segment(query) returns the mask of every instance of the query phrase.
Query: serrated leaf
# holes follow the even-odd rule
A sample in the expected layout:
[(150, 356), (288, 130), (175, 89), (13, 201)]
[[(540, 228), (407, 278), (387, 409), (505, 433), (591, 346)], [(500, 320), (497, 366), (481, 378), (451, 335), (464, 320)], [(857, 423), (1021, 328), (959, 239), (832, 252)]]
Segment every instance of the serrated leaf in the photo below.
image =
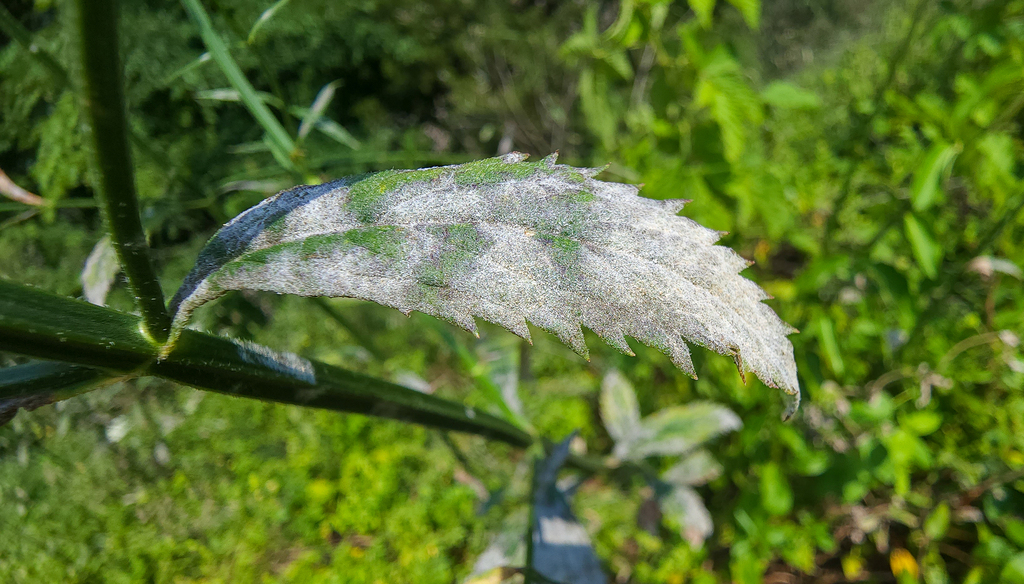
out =
[(721, 234), (677, 215), (684, 201), (656, 201), (639, 197), (635, 186), (593, 180), (596, 171), (555, 164), (554, 155), (534, 164), (525, 162), (525, 154), (516, 154), (459, 165), (408, 171), (391, 171), (287, 190), (244, 212), (220, 230), (202, 251), (196, 265), (172, 301), (175, 332), (182, 330), (195, 308), (232, 290), (260, 290), (303, 295), (351, 297), (369, 300), (407, 312), (418, 310), (475, 331), (475, 317), (494, 322), (529, 340), (528, 321), (554, 334), (585, 358), (588, 353), (580, 326), (587, 326), (619, 351), (630, 352), (626, 335), (666, 352), (681, 370), (694, 374), (686, 340), (735, 357), (741, 371), (752, 371), (767, 384), (795, 394), (798, 390), (793, 350), (786, 336), (794, 331), (761, 301), (768, 295), (737, 273), (749, 264), (732, 250), (714, 244)]
[(702, 485), (718, 477), (722, 471), (722, 467), (706, 449), (700, 449), (687, 456), (662, 474), (661, 479), (669, 484), (691, 486)]
[(678, 526), (681, 536), (693, 546), (700, 547), (713, 531), (713, 524), (711, 516), (699, 495), (693, 488), (683, 485), (673, 486), (669, 493), (661, 498), (661, 505), (663, 513), (669, 520)]
[(675, 455), (687, 453), (714, 437), (740, 428), (742, 424), (738, 416), (726, 407), (708, 402), (697, 402), (683, 406), (669, 406), (643, 419), (641, 433), (630, 450), (629, 457), (635, 459), (659, 455)]
[(104, 236), (94, 247), (87, 259), (80, 278), (83, 289), (83, 295), (88, 302), (100, 306), (105, 306), (106, 298), (114, 279), (120, 270), (120, 265), (109, 236)]
[(640, 428), (640, 412), (635, 391), (627, 379), (618, 370), (611, 370), (602, 381), (600, 401), (600, 409), (603, 422), (609, 434), (616, 442), (616, 449), (622, 442), (625, 446), (638, 435)]

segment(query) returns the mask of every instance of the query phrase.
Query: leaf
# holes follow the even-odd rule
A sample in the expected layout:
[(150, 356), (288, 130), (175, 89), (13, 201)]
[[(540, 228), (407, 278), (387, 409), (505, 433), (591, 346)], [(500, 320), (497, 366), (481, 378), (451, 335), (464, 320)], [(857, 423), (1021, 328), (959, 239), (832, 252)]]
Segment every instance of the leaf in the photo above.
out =
[(916, 216), (909, 212), (904, 215), (905, 231), (906, 236), (911, 245), (912, 252), (918, 265), (927, 278), (934, 280), (937, 276), (938, 267), (943, 252), (942, 248), (930, 233), (919, 221)]
[[(289, 156), (295, 149), (295, 144), (282, 125), (258, 96), (256, 91), (233, 58), (225, 42), (213, 27), (208, 15), (199, 0), (181, 0), (187, 12), (199, 28), (200, 35), (208, 51), (231, 85), (237, 91), (242, 102), (254, 119), (264, 130), (277, 159), (284, 165), (294, 170), (294, 165), (289, 163)], [(275, 5), (271, 10), (277, 10)]]
[(958, 144), (950, 145), (940, 142), (933, 145), (926, 157), (915, 173), (911, 188), (910, 198), (914, 211), (922, 211), (928, 209), (937, 201), (940, 189), (940, 182), (945, 171), (952, 163), (963, 147)]
[(103, 371), (82, 366), (56, 362), (40, 361), (0, 369), (0, 427), (13, 418), (19, 409), (31, 410), (76, 395), (86, 389), (104, 381), (109, 376)]
[(592, 548), (588, 534), (572, 512), (570, 506), (571, 495), (557, 485), (558, 472), (568, 457), (570, 443), (577, 433), (573, 432), (557, 445), (545, 459), (536, 464), (532, 501), (531, 548), (528, 553), (530, 567), (547, 579), (564, 584), (603, 584), (608, 581), (601, 569), (600, 562)]
[(739, 10), (748, 26), (752, 29), (756, 30), (759, 26), (759, 22), (761, 9), (761, 4), (760, 0), (726, 0)]
[(643, 419), (641, 434), (629, 452), (629, 458), (636, 459), (659, 455), (672, 455), (685, 454), (711, 439), (720, 435), (741, 428), (742, 423), (737, 415), (727, 408), (710, 402), (697, 402), (682, 406), (669, 406)]
[(251, 28), (251, 29), (247, 38), (247, 44), (253, 44), (259, 32), (262, 28), (276, 13), (287, 5), (291, 0), (278, 0), (269, 8), (263, 11)]
[(678, 525), (681, 536), (685, 539), (694, 547), (700, 547), (713, 531), (713, 523), (709, 512), (697, 492), (691, 487), (683, 485), (675, 485), (669, 493), (661, 498), (662, 508), (663, 513), (666, 518)]
[(793, 501), (793, 495), (789, 484), (778, 464), (771, 462), (764, 465), (761, 470), (760, 493), (761, 491), (762, 506), (772, 515), (784, 515), (792, 511)]
[(710, 27), (712, 22), (712, 17), (716, 2), (716, 0), (689, 0), (688, 2), (690, 7), (694, 12), (702, 26), (706, 28)]
[(779, 108), (799, 110), (814, 110), (821, 107), (821, 100), (815, 93), (788, 82), (780, 81), (774, 81), (761, 91), (761, 95), (767, 104)]
[(121, 269), (114, 249), (108, 236), (104, 236), (94, 247), (87, 259), (80, 277), (84, 296), (87, 301), (98, 306), (105, 306), (106, 298), (114, 279)]
[(340, 81), (334, 81), (323, 86), (318, 93), (309, 109), (304, 113), (298, 132), (298, 141), (301, 143), (307, 136), (313, 127), (315, 127), (320, 120), (324, 111), (333, 99), (337, 89), (340, 85)]
[(628, 380), (618, 370), (611, 370), (605, 377), (602, 383), (600, 401), (601, 417), (610, 436), (615, 440), (617, 450), (620, 442), (626, 447), (631, 440), (636, 438), (640, 430), (640, 411), (635, 392)]
[(475, 316), (494, 322), (529, 340), (527, 321), (553, 333), (583, 357), (589, 355), (580, 325), (588, 327), (621, 352), (631, 354), (625, 335), (666, 352), (680, 369), (695, 374), (686, 340), (734, 357), (741, 371), (754, 371), (767, 384), (796, 394), (798, 385), (789, 328), (762, 301), (768, 295), (737, 273), (749, 264), (732, 250), (713, 245), (721, 234), (676, 215), (683, 201), (655, 201), (639, 197), (635, 186), (592, 180), (596, 171), (555, 164), (554, 155), (536, 163), (524, 163), (525, 155), (513, 154), (467, 164), (410, 171), (391, 171), (287, 190), (244, 212), (220, 230), (207, 245), (171, 303), (175, 311), (174, 330), (179, 333), (197, 307), (232, 290), (259, 290), (314, 296), (344, 296), (374, 301), (407, 313), (418, 310), (475, 331)]
[(675, 485), (693, 486), (705, 484), (721, 475), (722, 467), (706, 449), (700, 449), (690, 454), (662, 474), (661, 479), (666, 482)]

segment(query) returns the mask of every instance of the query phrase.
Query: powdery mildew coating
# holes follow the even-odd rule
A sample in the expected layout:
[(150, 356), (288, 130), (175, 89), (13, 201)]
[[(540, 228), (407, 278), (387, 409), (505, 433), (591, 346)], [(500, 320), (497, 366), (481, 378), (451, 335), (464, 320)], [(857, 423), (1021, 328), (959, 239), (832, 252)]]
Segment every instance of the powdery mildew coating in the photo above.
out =
[(767, 384), (789, 393), (788, 415), (795, 410), (799, 392), (792, 346), (786, 336), (795, 331), (762, 302), (768, 294), (739, 274), (749, 263), (727, 247), (713, 245), (721, 235), (677, 214), (686, 200), (658, 201), (640, 197), (636, 186), (594, 180), (597, 171), (556, 164), (554, 154), (536, 163), (525, 162), (526, 156), (513, 152), (507, 156), (459, 165), (410, 171), (390, 171), (285, 191), (250, 209), (225, 225), (202, 251), (196, 266), (172, 301), (175, 330), (183, 328), (194, 308), (231, 290), (248, 289), (313, 296), (349, 297), (373, 301), (408, 313), (415, 310), (439, 317), (476, 332), (475, 316), (496, 323), (529, 340), (528, 322), (551, 332), (585, 358), (588, 353), (580, 325), (588, 327), (621, 352), (631, 354), (626, 335), (665, 352), (682, 371), (695, 375), (686, 340), (734, 357), (741, 372), (751, 371)]

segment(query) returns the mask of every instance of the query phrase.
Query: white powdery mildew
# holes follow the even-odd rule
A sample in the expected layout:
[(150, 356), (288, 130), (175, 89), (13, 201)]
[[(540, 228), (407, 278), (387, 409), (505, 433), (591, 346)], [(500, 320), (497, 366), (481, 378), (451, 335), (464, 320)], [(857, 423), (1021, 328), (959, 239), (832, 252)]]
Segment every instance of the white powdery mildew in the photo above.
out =
[(369, 300), (407, 312), (415, 310), (440, 317), (473, 331), (477, 317), (493, 322), (529, 339), (528, 322), (553, 333), (583, 356), (588, 355), (581, 327), (588, 327), (616, 348), (631, 355), (626, 336), (665, 351), (679, 368), (694, 375), (686, 340), (735, 357), (738, 367), (789, 393), (788, 415), (800, 399), (792, 346), (786, 336), (794, 331), (762, 302), (768, 295), (739, 274), (749, 263), (730, 249), (714, 245), (721, 235), (677, 214), (686, 201), (657, 201), (639, 197), (635, 186), (593, 180), (594, 171), (555, 164), (553, 155), (538, 163), (526, 163), (524, 155), (513, 153), (504, 157), (460, 165), (378, 175), (286, 191), (247, 211), (224, 227), (201, 254), (199, 262), (174, 299), (176, 329), (183, 327), (194, 308), (233, 289), (263, 290), (312, 296), (352, 297)]

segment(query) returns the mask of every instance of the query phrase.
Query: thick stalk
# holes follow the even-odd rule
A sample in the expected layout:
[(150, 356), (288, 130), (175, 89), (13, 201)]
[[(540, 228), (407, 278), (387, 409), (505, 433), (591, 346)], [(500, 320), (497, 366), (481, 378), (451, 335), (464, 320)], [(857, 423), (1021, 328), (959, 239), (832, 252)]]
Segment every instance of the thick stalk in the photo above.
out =
[(141, 222), (128, 141), (122, 67), (118, 50), (118, 8), (116, 0), (77, 0), (83, 84), (84, 109), (87, 113), (97, 175), (97, 193), (119, 261), (141, 312), (146, 333), (154, 343), (163, 343), (169, 334), (170, 322), (160, 285), (150, 259), (149, 250)]
[[(268, 401), (389, 418), (449, 430), (473, 433), (520, 447), (532, 445), (531, 436), (509, 422), (460, 403), (425, 394), (372, 377), (250, 343), (242, 343), (186, 329), (165, 357), (158, 359), (158, 349), (141, 333), (139, 317), (0, 280), (0, 350), (65, 362), (64, 367), (79, 365), (103, 369), (111, 376), (153, 375), (210, 391)], [(38, 388), (38, 394), (46, 394), (45, 388)], [(27, 395), (19, 389), (18, 396)]]

